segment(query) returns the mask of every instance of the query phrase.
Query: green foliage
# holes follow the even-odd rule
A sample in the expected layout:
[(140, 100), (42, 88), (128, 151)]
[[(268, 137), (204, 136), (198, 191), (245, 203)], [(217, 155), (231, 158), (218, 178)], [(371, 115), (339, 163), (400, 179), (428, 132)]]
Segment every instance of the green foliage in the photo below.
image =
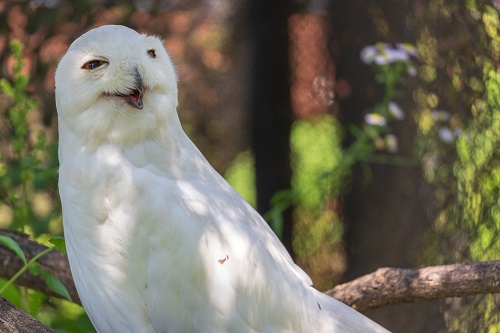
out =
[[(7, 114), (7, 121), (11, 129), (9, 148), (5, 152), (4, 156), (0, 156), (0, 204), (5, 205), (13, 212), (13, 220), (9, 228), (27, 233), (37, 238), (41, 242), (49, 238), (47, 234), (50, 221), (60, 221), (60, 211), (58, 205), (52, 205), (47, 213), (43, 216), (36, 212), (36, 193), (48, 195), (55, 194), (57, 186), (57, 150), (55, 144), (47, 144), (44, 133), (33, 134), (28, 121), (29, 112), (36, 107), (35, 99), (27, 93), (27, 87), (29, 80), (29, 75), (23, 74), (22, 43), (15, 41), (10, 44), (10, 49), (15, 61), (12, 80), (0, 79), (0, 87), (1, 97), (10, 100), (10, 105)], [(56, 248), (64, 250), (64, 241), (62, 237), (54, 237), (51, 241), (56, 247), (49, 248), (39, 253), (28, 261), (19, 245), (10, 237), (0, 236), (0, 243), (10, 249), (24, 262), (24, 266), (8, 281), (0, 279), (0, 294), (15, 304), (23, 308), (33, 316), (46, 322), (52, 322), (55, 326), (62, 321), (65, 315), (61, 310), (67, 311), (68, 303), (61, 303), (61, 308), (56, 312), (53, 305), (47, 306), (50, 298), (42, 293), (15, 286), (15, 280), (28, 269), (32, 275), (41, 275), (50, 289), (70, 301), (70, 296), (64, 285), (51, 273), (42, 269), (38, 261), (41, 257)], [(78, 306), (78, 323), (89, 323), (84, 330), (80, 330), (77, 325), (69, 331), (76, 332), (91, 332), (92, 328), (82, 308)]]
[(32, 223), (37, 217), (33, 210), (33, 194), (37, 189), (56, 188), (57, 162), (54, 162), (54, 145), (47, 145), (44, 133), (40, 132), (36, 134), (36, 140), (31, 140), (30, 131), (27, 119), (29, 113), (36, 105), (35, 100), (26, 91), (30, 76), (23, 74), (22, 44), (17, 41), (10, 42), (10, 48), (15, 61), (13, 69), (13, 78), (11, 82), (4, 78), (0, 79), (0, 91), (11, 103), (7, 114), (9, 123), (12, 129), (9, 145), (12, 153), (7, 156), (0, 156), (0, 202), (10, 207), (13, 213), (12, 229), (37, 235), (46, 231), (48, 221), (55, 216), (59, 210), (55, 209), (43, 220), (38, 219), (38, 223)]
[[(28, 113), (35, 105), (35, 100), (26, 94), (26, 87), (29, 81), (29, 76), (21, 73), (24, 64), (21, 56), (22, 50), (21, 42), (13, 41), (10, 45), (11, 52), (17, 63), (13, 66), (14, 78), (12, 84), (4, 78), (0, 79), (0, 88), (4, 95), (8, 97), (12, 100), (12, 105), (9, 110), (8, 115), (13, 130), (13, 134), (11, 138), (11, 145), (16, 158), (17, 167), (6, 169), (5, 163), (2, 163), (3, 173), (1, 183), (3, 188), (7, 188), (13, 185), (12, 180), (16, 183), (20, 183), (20, 191), (15, 191), (11, 190), (5, 198), (10, 204), (14, 211), (15, 228), (24, 230), (24, 226), (28, 225), (30, 220), (29, 196), (30, 184), (33, 180), (34, 176), (33, 168), (39, 164), (39, 160), (35, 157), (27, 154), (28, 131), (26, 120)], [(35, 145), (38, 147), (43, 146), (43, 135), (40, 141)]]
[[(62, 296), (66, 299), (70, 301), (72, 300), (66, 288), (62, 282), (50, 272), (38, 268), (38, 272), (42, 275), (46, 283), (50, 290)], [(33, 274), (33, 269), (32, 272)]]
[(256, 206), (255, 172), (255, 166), (254, 157), (251, 151), (244, 151), (236, 156), (232, 163), (228, 167), (224, 177), (239, 194), (251, 205), (255, 208)]
[[(437, 93), (429, 90), (420, 98), (416, 99), (419, 104), (419, 123), (424, 157), (423, 162), (424, 171), (428, 181), (437, 187), (437, 207), (440, 211), (436, 223), (436, 231), (440, 235), (451, 240), (444, 251), (439, 251), (442, 255), (437, 262), (444, 261), (451, 255), (456, 260), (480, 260), (497, 259), (500, 255), (500, 245), (497, 240), (500, 235), (500, 155), (500, 77), (491, 59), (499, 55), (500, 24), (497, 10), (481, 1), (469, 1), (464, 8), (453, 1), (449, 0), (448, 8), (459, 8), (465, 11), (462, 23), (467, 20), (484, 25), (474, 25), (474, 33), (481, 37), (477, 41), (480, 45), (471, 58), (477, 60), (470, 65), (475, 68), (480, 67), (483, 74), (481, 78), (464, 66), (460, 66), (461, 71), (456, 75), (449, 78), (457, 94), (447, 94), (445, 99), (438, 97)], [(430, 53), (444, 64), (458, 66), (452, 49), (439, 54), (436, 43), (426, 30), (422, 35), (419, 48), (426, 50), (428, 55), (423, 61), (429, 61)], [(433, 95), (439, 103), (454, 105), (453, 100), (460, 100), (461, 107), (449, 113), (444, 121), (430, 112), (428, 102)], [(482, 88), (474, 93), (468, 90), (466, 100), (462, 91), (466, 88), (461, 83), (479, 80)], [(437, 131), (446, 125), (457, 133), (444, 144)], [(423, 94), (423, 88), (417, 88), (416, 95)], [(469, 107), (468, 113), (463, 112), (463, 107)], [(436, 66), (437, 71), (442, 70)]]
[(341, 243), (343, 228), (336, 211), (336, 197), (333, 193), (338, 193), (340, 187), (346, 183), (333, 170), (338, 170), (343, 154), (341, 146), (342, 131), (335, 117), (327, 114), (310, 120), (296, 121), (292, 126), (290, 140), (292, 155), (292, 191), (295, 195), (294, 202), (295, 212), (295, 236), (293, 240), (293, 249), (301, 266), (306, 268), (315, 278), (316, 287), (322, 289), (329, 289), (336, 281), (331, 269), (341, 271), (342, 254)]
[(59, 252), (64, 253), (66, 254), (67, 252), (66, 248), (65, 241), (64, 237), (58, 236), (51, 238), (49, 241)]
[(272, 197), (270, 201), (270, 210), (263, 215), (264, 219), (269, 222), (272, 229), (279, 238), (282, 238), (284, 227), (284, 223), (283, 215), (284, 211), (295, 204), (296, 204), (298, 198), (297, 193), (293, 190), (282, 190), (275, 193)]
[[(423, 157), (422, 164), (425, 177), (435, 188), (435, 207), (436, 213), (435, 228), (428, 249), (427, 258), (434, 264), (449, 262), (490, 260), (500, 258), (500, 153), (500, 79), (496, 63), (500, 55), (500, 23), (497, 9), (491, 6), (489, 1), (481, 0), (463, 2), (456, 0), (434, 1), (429, 2), (428, 15), (419, 19), (421, 33), (417, 44), (423, 65), (419, 69), (421, 83), (414, 93), (418, 111), (417, 116), (420, 133), (419, 142)], [(499, 298), (492, 295), (485, 295), (444, 302), (453, 305), (444, 311), (448, 330), (452, 332), (496, 332), (500, 330)], [(458, 41), (453, 48), (439, 48), (440, 42), (452, 38)]]
[[(26, 266), (27, 262), (27, 261), (23, 251), (15, 240), (7, 236), (0, 235), (0, 243), (12, 251), (23, 261)], [(0, 293), (1, 295), (1, 290)]]
[(457, 179), (458, 190), (457, 201), (457, 222), (462, 228), (467, 230), (470, 237), (470, 259), (477, 260), (499, 259), (500, 253), (500, 202), (500, 74), (488, 64), (485, 68), (485, 79), (487, 107), (475, 117), (466, 130), (467, 135), (460, 138), (457, 142), (457, 148), (458, 160), (454, 169), (454, 174)]
[(294, 123), (291, 130), (290, 141), (292, 153), (292, 166), (293, 170), (292, 187), (299, 195), (298, 200), (301, 206), (311, 211), (318, 210), (323, 206), (324, 200), (328, 193), (332, 193), (337, 189), (341, 188), (342, 181), (337, 173), (331, 171), (338, 168), (342, 157), (341, 141), (342, 133), (340, 127), (336, 119), (328, 114), (309, 121), (298, 121)]

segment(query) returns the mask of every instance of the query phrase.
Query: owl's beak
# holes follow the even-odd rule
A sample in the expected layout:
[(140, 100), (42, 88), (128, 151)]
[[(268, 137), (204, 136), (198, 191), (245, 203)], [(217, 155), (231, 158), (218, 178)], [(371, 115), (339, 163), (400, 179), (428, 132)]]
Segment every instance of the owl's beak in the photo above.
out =
[(144, 89), (142, 79), (137, 69), (134, 69), (134, 75), (136, 82), (136, 86), (134, 90), (131, 94), (124, 96), (128, 104), (138, 109), (142, 109), (143, 107), (143, 99)]
[(138, 70), (134, 67), (133, 74), (135, 81), (135, 86), (131, 92), (127, 94), (126, 93), (122, 94), (121, 93), (115, 94), (104, 94), (107, 96), (120, 97), (118, 98), (124, 99), (127, 103), (135, 108), (139, 109), (143, 109), (143, 102), (144, 88), (142, 79)]

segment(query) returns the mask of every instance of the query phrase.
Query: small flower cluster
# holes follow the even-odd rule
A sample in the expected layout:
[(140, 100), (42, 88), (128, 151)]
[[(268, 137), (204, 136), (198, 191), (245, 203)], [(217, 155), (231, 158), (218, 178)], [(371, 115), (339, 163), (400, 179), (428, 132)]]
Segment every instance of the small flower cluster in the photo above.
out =
[[(373, 112), (365, 115), (364, 119), (367, 124), (375, 126), (385, 126), (387, 123), (387, 119), (382, 114)], [(388, 115), (393, 118), (399, 120), (403, 120), (405, 117), (404, 111), (401, 108), (397, 103), (393, 101), (388, 101), (387, 107)]]
[[(381, 149), (385, 148), (388, 151), (395, 154), (398, 150), (398, 141), (397, 137), (393, 134), (387, 134), (384, 138), (379, 140), (375, 142), (376, 146)], [(386, 126), (388, 122), (386, 118), (379, 113), (372, 112), (364, 115), (364, 120), (366, 124), (374, 126)], [(392, 101), (387, 103), (387, 108), (389, 119), (403, 120), (405, 117), (404, 111), (401, 108), (396, 102)]]
[(385, 149), (392, 154), (398, 152), (398, 138), (393, 134), (387, 133), (390, 129), (388, 126), (392, 120), (403, 120), (405, 117), (405, 113), (397, 103), (392, 100), (397, 94), (396, 87), (400, 84), (404, 84), (406, 76), (416, 76), (416, 70), (412, 63), (411, 58), (417, 56), (417, 50), (414, 45), (407, 43), (399, 43), (394, 45), (386, 43), (379, 43), (363, 47), (360, 55), (361, 61), (366, 64), (372, 65), (376, 72), (375, 81), (385, 84), (385, 91), (384, 102), (374, 107), (372, 111), (368, 113), (363, 117), (366, 124), (372, 126), (368, 130), (374, 138), (374, 146), (378, 149)]
[(444, 123), (448, 123), (451, 118), (450, 112), (439, 110), (432, 110), (431, 115), (432, 119), (437, 123), (441, 123), (437, 133), (439, 138), (445, 143), (449, 144), (454, 143), (456, 139), (462, 135), (462, 130), (459, 128), (455, 128), (453, 129), (448, 126), (448, 124), (442, 124)]
[(386, 118), (381, 115), (377, 113), (367, 113), (369, 114), (365, 114), (364, 119), (367, 124), (375, 126), (384, 126), (388, 123), (387, 122)]
[[(360, 57), (363, 63), (368, 64), (374, 63), (380, 66), (385, 65), (396, 62), (409, 62), (411, 57), (417, 57), (417, 51), (416, 47), (409, 43), (397, 43), (395, 48), (391, 44), (385, 43), (377, 43), (377, 44), (364, 47), (361, 52)], [(413, 70), (416, 70), (413, 66)]]

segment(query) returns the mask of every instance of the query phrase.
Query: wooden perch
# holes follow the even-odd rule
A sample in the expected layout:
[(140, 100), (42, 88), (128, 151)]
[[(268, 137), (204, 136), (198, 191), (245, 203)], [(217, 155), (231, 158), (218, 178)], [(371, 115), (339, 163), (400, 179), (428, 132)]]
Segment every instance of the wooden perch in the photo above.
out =
[(425, 300), (441, 299), (451, 297), (460, 297), (479, 294), (500, 293), (500, 260), (463, 264), (427, 267), (420, 269), (381, 268), (373, 273), (363, 276), (345, 284), (339, 285), (325, 293), (337, 299), (359, 311), (364, 312), (387, 305), (403, 303), (410, 303)]
[(2, 297), (0, 297), (0, 332), (7, 333), (51, 333), (55, 333), (53, 330), (47, 327), (29, 315), (6, 300)]

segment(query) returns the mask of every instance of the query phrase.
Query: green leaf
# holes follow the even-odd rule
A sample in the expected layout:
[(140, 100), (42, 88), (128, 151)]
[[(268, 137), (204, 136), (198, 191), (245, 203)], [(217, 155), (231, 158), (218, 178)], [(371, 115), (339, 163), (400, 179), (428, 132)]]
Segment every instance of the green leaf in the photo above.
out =
[(44, 278), (46, 283), (50, 290), (62, 296), (70, 301), (72, 301), (71, 297), (63, 283), (56, 277), (51, 273), (47, 271), (41, 270), (41, 273)]
[(40, 268), (40, 264), (37, 262), (30, 262), (30, 263), (28, 267), (31, 273), (32, 274), (36, 276), (40, 275), (42, 273), (42, 269)]
[(27, 264), (27, 261), (23, 251), (16, 241), (10, 237), (2, 235), (0, 235), (0, 243), (12, 251), (20, 258), (21, 258), (25, 265)]
[(13, 98), (15, 93), (14, 90), (13, 86), (6, 80), (2, 78), (1, 80), (0, 78), (0, 89), (2, 92), (4, 94), (10, 98)]
[(57, 236), (50, 239), (49, 242), (57, 248), (57, 250), (63, 253), (67, 253), (66, 248), (65, 241), (64, 237), (58, 236)]

